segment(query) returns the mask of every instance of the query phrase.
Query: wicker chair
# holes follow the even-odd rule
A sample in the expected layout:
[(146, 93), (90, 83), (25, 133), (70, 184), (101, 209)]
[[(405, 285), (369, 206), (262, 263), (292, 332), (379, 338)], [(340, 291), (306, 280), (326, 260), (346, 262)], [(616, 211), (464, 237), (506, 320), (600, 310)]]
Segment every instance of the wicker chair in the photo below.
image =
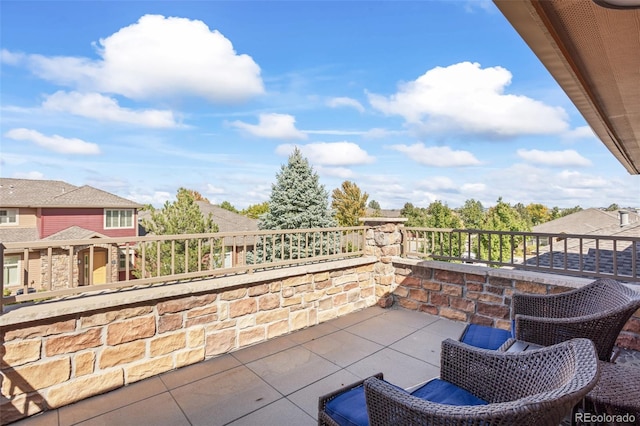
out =
[[(374, 376), (319, 398), (318, 425), (369, 425), (373, 426), (404, 425), (557, 425), (571, 412), (573, 407), (594, 387), (599, 377), (596, 353), (592, 342), (586, 339), (575, 339), (540, 349), (516, 353), (508, 353), (476, 348), (447, 338), (442, 344), (441, 365), (441, 377), (430, 381), (411, 393), (405, 391), (383, 380), (381, 375)], [(357, 418), (348, 416), (364, 409), (366, 414)]]
[(610, 362), (616, 340), (623, 327), (636, 310), (640, 309), (640, 293), (614, 280), (608, 279), (600, 279), (584, 287), (566, 292), (552, 295), (513, 294), (513, 311), (515, 322), (515, 339), (546, 346), (553, 345), (572, 338), (588, 338), (594, 342), (599, 360)]

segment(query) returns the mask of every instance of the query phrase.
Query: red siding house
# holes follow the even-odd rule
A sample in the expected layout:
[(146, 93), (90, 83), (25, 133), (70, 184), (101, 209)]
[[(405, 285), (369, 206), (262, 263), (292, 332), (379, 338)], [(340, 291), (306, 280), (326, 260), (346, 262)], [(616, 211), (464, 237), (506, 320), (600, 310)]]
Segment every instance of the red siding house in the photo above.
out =
[[(140, 204), (87, 185), (79, 187), (60, 181), (0, 178), (0, 242), (25, 242), (47, 240), (72, 240), (94, 238), (138, 236), (137, 215)], [(96, 284), (125, 278), (122, 271), (125, 260), (122, 252), (113, 253), (112, 258), (118, 258), (118, 268), (107, 267), (107, 248), (94, 250), (93, 271), (88, 271), (88, 250), (76, 252), (78, 268), (72, 282), (64, 285), (85, 285), (90, 281)], [(38, 251), (29, 253), (29, 259), (24, 259), (24, 253), (9, 253), (4, 256), (3, 274), (5, 285), (9, 287), (22, 285), (19, 272), (22, 268), (22, 262), (29, 262), (29, 270), (36, 268), (44, 269)], [(37, 287), (39, 282), (28, 283)]]

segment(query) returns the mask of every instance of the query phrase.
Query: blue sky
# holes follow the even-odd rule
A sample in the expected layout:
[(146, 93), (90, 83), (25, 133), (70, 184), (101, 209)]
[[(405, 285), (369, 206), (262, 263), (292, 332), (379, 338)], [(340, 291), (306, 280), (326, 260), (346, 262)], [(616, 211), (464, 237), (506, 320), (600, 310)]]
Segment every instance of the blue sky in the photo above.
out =
[(629, 175), (592, 132), (558, 85), (490, 1), (320, 1), (156, 1), (1, 1), (1, 44), (0, 176), (63, 180), (76, 185), (87, 184), (142, 203), (158, 205), (173, 198), (179, 186), (195, 189), (215, 203), (227, 200), (239, 208), (268, 200), (272, 183), (294, 146), (298, 146), (316, 170), (329, 193), (347, 179), (355, 182), (384, 208), (401, 208), (407, 201), (422, 207), (438, 199), (454, 208), (471, 198), (492, 206), (500, 196), (509, 203), (542, 203), (548, 206), (640, 206), (639, 177)]

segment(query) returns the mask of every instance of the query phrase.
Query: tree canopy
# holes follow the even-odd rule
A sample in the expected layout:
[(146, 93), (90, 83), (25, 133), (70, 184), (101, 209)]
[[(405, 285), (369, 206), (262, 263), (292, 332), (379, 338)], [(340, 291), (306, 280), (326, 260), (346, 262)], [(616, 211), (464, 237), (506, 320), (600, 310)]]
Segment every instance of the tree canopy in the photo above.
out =
[(340, 226), (355, 226), (359, 225), (359, 219), (365, 216), (366, 212), (366, 203), (368, 199), (368, 194), (362, 192), (360, 188), (354, 183), (350, 181), (344, 181), (340, 188), (336, 188), (332, 193), (332, 202), (331, 206), (336, 212), (336, 218)]
[(269, 201), (264, 201), (266, 202), (251, 205), (244, 209), (239, 213), (253, 219), (259, 219), (259, 217), (269, 211)]

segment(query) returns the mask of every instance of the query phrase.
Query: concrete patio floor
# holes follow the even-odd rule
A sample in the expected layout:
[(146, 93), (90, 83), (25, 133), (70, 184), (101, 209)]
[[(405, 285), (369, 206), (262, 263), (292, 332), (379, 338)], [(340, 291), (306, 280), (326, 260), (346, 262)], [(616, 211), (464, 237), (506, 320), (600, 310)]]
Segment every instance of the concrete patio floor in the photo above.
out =
[(411, 388), (439, 375), (440, 342), (447, 337), (458, 338), (466, 324), (414, 311), (397, 308), (386, 309), (373, 307), (228, 354), (135, 383), (120, 389), (14, 423), (18, 425), (40, 426), (75, 425), (235, 425), (316, 425), (318, 397), (345, 385), (382, 371), (387, 380), (405, 388)]

